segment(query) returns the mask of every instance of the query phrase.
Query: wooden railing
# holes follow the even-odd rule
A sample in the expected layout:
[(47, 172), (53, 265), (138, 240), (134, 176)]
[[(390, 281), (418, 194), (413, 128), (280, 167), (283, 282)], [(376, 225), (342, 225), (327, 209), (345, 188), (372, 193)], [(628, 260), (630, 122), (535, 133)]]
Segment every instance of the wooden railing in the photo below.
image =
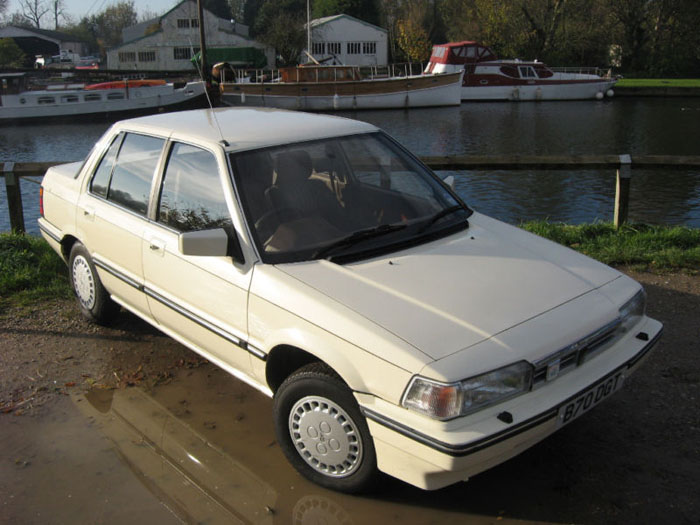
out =
[[(617, 227), (627, 221), (632, 169), (676, 169), (683, 170), (700, 169), (700, 156), (630, 155), (582, 155), (560, 156), (535, 156), (513, 155), (486, 156), (465, 155), (461, 156), (425, 156), (420, 159), (434, 170), (447, 171), (474, 170), (556, 170), (607, 169), (616, 171), (616, 190), (613, 222)], [(0, 176), (4, 176), (11, 227), (13, 231), (25, 232), (20, 182), (23, 179), (39, 184), (41, 183), (31, 177), (43, 176), (48, 168), (61, 162), (30, 162), (22, 163), (6, 162), (0, 164)]]

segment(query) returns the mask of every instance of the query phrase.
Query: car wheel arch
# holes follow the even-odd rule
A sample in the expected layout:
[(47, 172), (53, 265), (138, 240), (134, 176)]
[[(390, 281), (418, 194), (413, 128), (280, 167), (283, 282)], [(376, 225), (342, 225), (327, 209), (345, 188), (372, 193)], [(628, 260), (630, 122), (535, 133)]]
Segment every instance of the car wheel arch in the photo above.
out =
[(282, 344), (273, 348), (268, 354), (266, 361), (266, 382), (274, 394), (286, 379), (299, 369), (311, 363), (316, 362), (324, 364), (333, 372), (352, 390), (352, 384), (344, 375), (339, 372), (338, 367), (319, 356), (293, 345)]

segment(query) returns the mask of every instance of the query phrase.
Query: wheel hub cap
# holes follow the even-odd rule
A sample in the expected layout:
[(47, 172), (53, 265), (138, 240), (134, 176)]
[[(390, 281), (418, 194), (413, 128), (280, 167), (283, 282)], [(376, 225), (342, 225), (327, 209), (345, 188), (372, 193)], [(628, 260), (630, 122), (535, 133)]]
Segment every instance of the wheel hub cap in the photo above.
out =
[(299, 399), (290, 412), (289, 425), (290, 436), (302, 458), (315, 470), (325, 475), (338, 478), (349, 476), (359, 467), (362, 457), (362, 446), (356, 424), (344, 410), (332, 401), (318, 396), (310, 396)]
[(95, 304), (95, 286), (94, 277), (88, 262), (84, 257), (79, 256), (74, 259), (72, 271), (74, 288), (79, 301), (88, 310), (92, 309)]

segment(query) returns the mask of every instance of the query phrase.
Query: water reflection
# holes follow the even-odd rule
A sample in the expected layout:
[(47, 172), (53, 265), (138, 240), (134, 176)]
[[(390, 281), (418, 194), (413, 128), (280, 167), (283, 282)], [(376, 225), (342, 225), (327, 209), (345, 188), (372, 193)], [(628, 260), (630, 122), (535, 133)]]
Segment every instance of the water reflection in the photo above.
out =
[[(358, 497), (331, 492), (307, 482), (288, 464), (275, 441), (271, 421), (271, 400), (216, 369), (195, 369), (184, 381), (158, 387), (150, 393), (136, 388), (122, 390), (96, 390), (74, 398), (75, 405), (96, 424), (139, 480), (183, 522), (218, 524), (239, 523), (344, 525), (393, 521), (407, 523), (442, 522), (455, 517), (452, 498), (434, 507), (432, 495), (394, 480), (389, 480), (379, 497)], [(456, 516), (471, 523), (490, 523), (496, 518), (467, 512), (461, 509)], [(506, 523), (512, 520), (499, 518)]]

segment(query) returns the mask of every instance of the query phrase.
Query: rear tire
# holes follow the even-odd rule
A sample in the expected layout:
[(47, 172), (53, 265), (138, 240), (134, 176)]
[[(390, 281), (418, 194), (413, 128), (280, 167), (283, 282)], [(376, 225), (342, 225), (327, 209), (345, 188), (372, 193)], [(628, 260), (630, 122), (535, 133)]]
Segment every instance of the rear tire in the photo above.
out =
[(301, 474), (314, 483), (336, 491), (350, 493), (367, 492), (375, 486), (379, 476), (373, 442), (365, 419), (362, 415), (351, 391), (331, 369), (322, 363), (311, 363), (299, 369), (283, 382), (274, 397), (274, 420), (277, 439), (284, 453), (290, 462)]
[(113, 302), (100, 280), (88, 251), (81, 243), (76, 242), (71, 249), (69, 261), (70, 280), (82, 314), (89, 320), (101, 324), (108, 324), (120, 310), (119, 305)]

